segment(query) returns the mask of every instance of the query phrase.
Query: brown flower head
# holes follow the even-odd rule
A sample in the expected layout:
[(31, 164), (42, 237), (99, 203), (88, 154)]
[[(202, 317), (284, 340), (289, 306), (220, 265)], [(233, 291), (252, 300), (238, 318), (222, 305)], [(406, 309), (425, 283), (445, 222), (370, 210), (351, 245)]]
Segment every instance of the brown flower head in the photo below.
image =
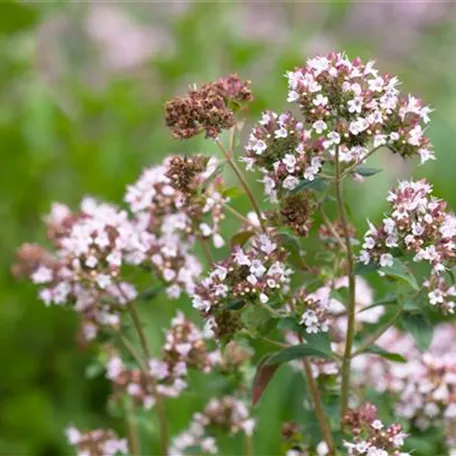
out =
[(165, 104), (165, 117), (166, 125), (171, 129), (173, 136), (179, 139), (187, 139), (204, 131), (207, 137), (215, 138), (225, 129), (232, 128), (235, 124), (233, 108), (251, 100), (252, 96), (248, 87), (249, 81), (240, 81), (236, 74), (228, 77), (219, 79), (215, 82), (203, 84), (200, 88), (191, 88), (185, 96), (175, 98)]

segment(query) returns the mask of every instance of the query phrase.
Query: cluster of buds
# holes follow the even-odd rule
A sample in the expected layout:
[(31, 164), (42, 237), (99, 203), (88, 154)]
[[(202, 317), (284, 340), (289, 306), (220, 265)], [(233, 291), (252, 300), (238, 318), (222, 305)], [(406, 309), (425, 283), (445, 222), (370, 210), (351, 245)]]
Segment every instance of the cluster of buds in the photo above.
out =
[(404, 157), (420, 156), (422, 163), (434, 157), (428, 139), (424, 134), (424, 127), (429, 121), (430, 108), (423, 105), (422, 101), (412, 96), (401, 96), (397, 88), (399, 84), (398, 78), (387, 74), (381, 75), (375, 67), (375, 62), (370, 61), (365, 64), (358, 58), (351, 62), (344, 54), (332, 53), (325, 57), (320, 56), (308, 60), (305, 67), (296, 69), (287, 73), (289, 87), (288, 101), (297, 104), (303, 116), (304, 127), (310, 136), (321, 142), (330, 155), (334, 155), (335, 147), (339, 147), (339, 159), (348, 163), (361, 163), (371, 149), (384, 145)]
[(166, 125), (170, 128), (174, 137), (180, 139), (187, 139), (204, 132), (206, 137), (215, 138), (224, 130), (229, 129), (236, 124), (234, 113), (235, 109), (242, 106), (253, 99), (249, 86), (249, 81), (241, 81), (236, 74), (223, 78), (219, 78), (216, 82), (203, 84), (200, 88), (194, 87), (189, 90), (185, 96), (175, 98), (165, 104), (165, 117)]
[(298, 237), (306, 237), (309, 233), (313, 222), (312, 215), (316, 208), (316, 204), (312, 196), (312, 192), (309, 190), (291, 194), (282, 197), (280, 203), (280, 208), (274, 211), (268, 212), (266, 215), (269, 225), (276, 227), (288, 226)]
[(249, 436), (252, 435), (255, 425), (255, 420), (249, 416), (249, 412), (244, 402), (232, 396), (226, 396), (219, 399), (212, 399), (207, 405), (202, 413), (195, 413), (192, 418), (191, 424), (188, 430), (178, 435), (173, 441), (170, 453), (174, 456), (184, 456), (188, 450), (198, 448), (203, 453), (214, 454), (218, 454), (218, 448), (215, 439), (213, 435), (215, 431), (220, 431), (234, 435), (242, 432)]
[(216, 247), (222, 247), (225, 243), (219, 232), (219, 224), (223, 217), (222, 208), (227, 199), (223, 197), (223, 181), (220, 177), (212, 178), (217, 168), (217, 160), (200, 156), (184, 157), (166, 157), (162, 165), (146, 169), (135, 183), (128, 187), (125, 199), (131, 211), (136, 217), (140, 229), (158, 236), (175, 233), (179, 234), (182, 240), (192, 241), (198, 236), (207, 239), (211, 238)]
[(275, 202), (290, 191), (296, 188), (299, 183), (304, 179), (312, 181), (321, 169), (324, 149), (322, 141), (311, 138), (309, 132), (304, 129), (303, 123), (295, 119), (290, 111), (278, 115), (270, 110), (263, 114), (262, 119), (251, 133), (246, 148), (246, 156), (241, 158), (246, 164), (247, 170), (259, 169), (263, 174), (263, 182), (266, 194), (271, 201)]
[(400, 450), (407, 436), (403, 431), (401, 425), (397, 424), (386, 426), (377, 418), (377, 411), (376, 407), (367, 403), (355, 410), (349, 409), (342, 420), (345, 427), (350, 429), (353, 436), (353, 442), (344, 441), (344, 446), (347, 450), (347, 456), (359, 456), (363, 455), (370, 456), (409, 456), (409, 453), (405, 453)]
[(451, 213), (447, 212), (445, 202), (432, 196), (432, 186), (424, 179), (416, 182), (403, 181), (393, 190), (389, 194), (387, 199), (391, 207), (391, 214), (383, 220), (379, 227), (370, 224), (370, 228), (365, 235), (363, 249), (360, 254), (360, 259), (364, 264), (375, 263), (383, 267), (392, 265), (394, 261), (393, 249), (400, 249), (401, 251), (414, 253), (414, 262), (427, 261), (432, 268), (431, 276), (426, 283), (430, 290), (428, 294), (430, 304), (440, 308), (443, 312), (452, 313), (454, 305), (450, 298), (456, 293), (453, 287), (446, 286), (440, 274), (453, 264), (456, 257), (456, 217)]
[(281, 293), (287, 293), (289, 288), (290, 276), (292, 272), (285, 264), (288, 254), (273, 238), (265, 234), (259, 234), (251, 238), (247, 247), (236, 246), (227, 259), (216, 264), (208, 276), (196, 286), (193, 298), (193, 306), (200, 311), (206, 319), (210, 319), (212, 329), (218, 337), (229, 336), (239, 329), (240, 321), (236, 312), (229, 310), (238, 307), (243, 307), (249, 303), (255, 304), (259, 302), (265, 304)]
[(129, 452), (126, 439), (119, 439), (117, 435), (111, 430), (100, 429), (83, 432), (72, 426), (69, 426), (65, 431), (68, 443), (75, 448), (78, 456), (118, 456), (127, 455)]
[(136, 290), (131, 284), (121, 281), (120, 274), (122, 265), (129, 262), (130, 252), (142, 248), (140, 239), (129, 220), (126, 212), (118, 210), (111, 205), (98, 203), (92, 199), (86, 198), (77, 213), (72, 213), (65, 205), (54, 204), (50, 215), (45, 218), (48, 228), (48, 236), (55, 250), (49, 252), (36, 245), (25, 244), (17, 251), (18, 263), (14, 266), (15, 273), (28, 275), (33, 282), (42, 286), (39, 295), (46, 305), (58, 305), (69, 304), (82, 315), (83, 337), (88, 340), (93, 339), (97, 334), (100, 327), (118, 328), (120, 321), (120, 311), (125, 305), (136, 297)]

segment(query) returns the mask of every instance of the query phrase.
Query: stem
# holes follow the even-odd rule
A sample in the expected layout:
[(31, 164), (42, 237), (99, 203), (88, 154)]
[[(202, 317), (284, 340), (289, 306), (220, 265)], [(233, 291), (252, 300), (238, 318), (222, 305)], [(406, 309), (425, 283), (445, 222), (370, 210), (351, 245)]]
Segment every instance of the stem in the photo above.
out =
[[(389, 146), (385, 144), (384, 144), (374, 148), (366, 154), (366, 155), (361, 161), (356, 163), (345, 169), (345, 170), (341, 176), (342, 179), (346, 177), (352, 172), (362, 163), (364, 162), (372, 155), (378, 150), (383, 147), (389, 148), (390, 150), (394, 150)], [(337, 150), (336, 153), (337, 155)]]
[(129, 447), (132, 456), (141, 456), (142, 454), (139, 440), (135, 423), (133, 417), (130, 412), (126, 412), (128, 413), (126, 421), (128, 429), (128, 439)]
[(353, 255), (344, 200), (342, 186), (342, 180), (339, 157), (339, 148), (336, 146), (335, 161), (335, 171), (336, 177), (335, 181), (336, 193), (339, 215), (343, 230), (347, 256), (349, 289), (348, 304), (348, 323), (345, 348), (342, 365), (341, 407), (340, 413), (341, 423), (348, 406), (350, 382), (352, 349), (355, 330), (355, 279)]
[(265, 341), (269, 343), (277, 346), (281, 348), (287, 348), (291, 345), (288, 344), (277, 341), (276, 341), (265, 336), (260, 337)]
[(253, 440), (251, 435), (247, 435), (246, 433), (245, 438), (245, 456), (252, 456), (254, 455), (253, 450)]
[(328, 447), (329, 452), (328, 455), (333, 456), (335, 455), (335, 448), (329, 423), (322, 407), (321, 398), (317, 385), (313, 376), (311, 367), (310, 362), (306, 359), (304, 359), (303, 362), (305, 373), (309, 387), (312, 400), (314, 406), (314, 410), (322, 432), (325, 441)]
[(323, 220), (333, 236), (337, 241), (343, 250), (346, 251), (346, 246), (345, 244), (337, 232), (329, 218), (326, 214), (322, 206), (320, 206), (319, 209)]
[(207, 240), (207, 239), (202, 236), (199, 237), (205, 258), (208, 264), (209, 269), (210, 268), (214, 262)]
[(259, 219), (261, 226), (262, 230), (266, 233), (266, 231), (259, 206), (250, 188), (249, 187), (245, 178), (231, 155), (231, 151), (227, 151), (221, 142), (217, 138), (216, 143), (230, 165), (232, 169), (236, 175), (241, 185), (245, 191)]
[(150, 359), (150, 353), (148, 347), (148, 343), (140, 321), (139, 316), (133, 303), (134, 302), (129, 302), (127, 306), (129, 312), (134, 324), (134, 326), (139, 337), (140, 343), (145, 356), (147, 360)]
[(399, 319), (402, 314), (403, 309), (401, 307), (393, 316), (390, 320), (383, 325), (378, 328), (372, 335), (365, 340), (357, 350), (353, 353), (352, 358), (359, 355), (363, 353), (365, 349), (375, 342), (378, 339)]
[[(161, 456), (168, 456), (168, 424), (163, 401), (161, 396), (157, 392), (155, 382), (151, 381), (151, 389), (156, 401), (156, 409), (159, 423)], [(150, 359), (150, 353), (149, 351), (146, 337), (141, 325), (140, 320), (133, 303), (131, 301), (128, 305), (128, 309), (133, 321), (137, 333), (139, 337), (141, 346), (147, 361)]]
[[(251, 225), (253, 226), (249, 219), (240, 213), (235, 209), (227, 204), (226, 205), (225, 203), (223, 207), (238, 219), (242, 222), (246, 224)], [(256, 228), (254, 227), (253, 227), (254, 229)]]

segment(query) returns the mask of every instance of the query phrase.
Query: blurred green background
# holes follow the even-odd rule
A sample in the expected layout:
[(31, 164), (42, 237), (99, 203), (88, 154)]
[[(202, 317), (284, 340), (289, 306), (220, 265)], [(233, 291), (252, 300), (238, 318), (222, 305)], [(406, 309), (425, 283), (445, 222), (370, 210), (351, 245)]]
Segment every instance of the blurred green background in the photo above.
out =
[[(253, 121), (265, 107), (279, 111), (286, 107), (286, 82), (283, 74), (313, 54), (345, 49), (351, 57), (375, 58), (380, 69), (399, 75), (403, 89), (421, 97), (436, 109), (429, 132), (439, 159), (415, 171), (433, 181), (438, 194), (456, 208), (455, 176), (456, 108), (456, 32), (455, 5), (451, 2), (254, 2), (73, 2), (0, 2), (0, 263), (0, 455), (50, 456), (68, 454), (62, 431), (70, 421), (84, 428), (111, 424), (121, 430), (121, 425), (107, 418), (105, 408), (109, 387), (102, 377), (87, 380), (84, 374), (91, 357), (91, 350), (80, 347), (76, 342), (77, 322), (75, 316), (60, 309), (46, 309), (36, 298), (36, 289), (29, 284), (15, 281), (10, 274), (15, 248), (24, 242), (44, 240), (41, 216), (55, 199), (74, 206), (86, 193), (120, 203), (126, 184), (132, 182), (146, 165), (157, 163), (168, 153), (193, 152), (216, 153), (209, 143), (199, 138), (183, 144), (172, 140), (163, 123), (163, 103), (174, 95), (185, 91), (188, 84), (208, 81), (233, 72), (251, 81), (255, 99), (247, 121)], [(297, 379), (284, 369), (273, 382), (260, 406), (255, 445), (257, 455), (277, 454), (279, 442), (278, 424), (301, 406), (293, 394), (300, 394)], [(363, 232), (367, 215), (374, 220), (381, 215), (387, 188), (399, 178), (410, 174), (416, 166), (386, 155), (375, 159), (389, 169), (349, 193), (355, 204), (352, 216)], [(196, 380), (191, 397), (168, 408), (172, 429), (176, 432), (184, 428), (196, 405), (203, 405), (208, 395), (203, 380)], [(151, 340), (158, 346), (162, 328), (176, 308), (176, 303), (158, 302), (141, 309), (149, 322)], [(239, 454), (236, 446), (227, 446), (226, 454)], [(297, 385), (293, 393), (283, 396), (283, 391), (290, 391), (290, 382)]]

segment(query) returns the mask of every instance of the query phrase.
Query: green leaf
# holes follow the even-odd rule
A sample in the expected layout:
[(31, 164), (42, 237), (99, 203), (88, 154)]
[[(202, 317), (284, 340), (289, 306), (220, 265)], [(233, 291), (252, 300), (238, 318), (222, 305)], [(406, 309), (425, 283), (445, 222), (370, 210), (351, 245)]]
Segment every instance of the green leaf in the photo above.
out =
[(368, 273), (372, 272), (378, 269), (379, 269), (379, 265), (374, 263), (372, 263), (366, 264), (359, 262), (355, 265), (354, 271), (356, 275), (364, 275)]
[(364, 177), (369, 177), (379, 173), (383, 171), (380, 169), (373, 168), (367, 167), (359, 166), (355, 168), (354, 172)]
[(378, 355), (385, 359), (396, 362), (400, 363), (404, 363), (408, 360), (401, 355), (397, 353), (388, 352), (388, 351), (382, 348), (377, 345), (374, 344), (369, 346), (364, 350), (365, 353), (369, 353)]
[(293, 360), (308, 357), (313, 357), (324, 358), (326, 359), (331, 358), (331, 355), (307, 343), (290, 346), (272, 354), (265, 362), (267, 365), (282, 364)]
[(415, 341), (419, 350), (423, 352), (427, 350), (432, 342), (433, 334), (433, 326), (429, 321), (423, 314), (415, 313), (407, 313), (403, 315), (401, 322), (404, 329), (411, 334)]
[(158, 296), (165, 288), (162, 284), (158, 286), (154, 287), (144, 291), (138, 297), (139, 300), (143, 300), (148, 301), (152, 300)]
[(358, 311), (358, 314), (371, 309), (379, 306), (392, 305), (397, 305), (398, 303), (398, 297), (396, 296), (392, 296), (390, 297), (386, 297)]
[(404, 281), (410, 285), (415, 291), (419, 291), (420, 288), (413, 273), (409, 270), (403, 262), (396, 258), (394, 258), (393, 266), (387, 266), (380, 269), (387, 275), (393, 278), (398, 279)]
[(0, 23), (0, 35), (8, 35), (28, 29), (35, 25), (39, 18), (38, 10), (29, 5), (25, 5), (20, 2), (14, 1), (4, 1), (1, 6)]
[(303, 190), (308, 189), (314, 190), (320, 192), (325, 190), (329, 184), (327, 180), (320, 177), (316, 177), (313, 181), (303, 179), (290, 193), (293, 194), (297, 193)]
[(237, 299), (232, 301), (225, 306), (225, 309), (230, 310), (239, 310), (245, 306), (246, 304), (245, 300), (241, 299)]
[(291, 317), (288, 317), (281, 319), (277, 325), (278, 329), (288, 331), (299, 332), (303, 329), (302, 328), (296, 320), (295, 318)]
[(236, 245), (241, 246), (242, 246), (247, 243), (248, 240), (254, 235), (254, 231), (245, 230), (244, 231), (240, 231), (232, 236), (231, 241), (231, 246), (233, 249)]
[(257, 330), (258, 331), (260, 335), (265, 336), (275, 329), (279, 321), (279, 319), (272, 317), (262, 322), (258, 325)]
[(302, 331), (301, 332), (308, 345), (316, 349), (330, 357), (334, 356), (331, 349), (331, 343), (330, 338), (328, 332), (321, 332), (314, 334), (310, 334), (306, 332), (304, 328), (301, 327)]
[(245, 193), (240, 187), (236, 186), (233, 186), (228, 188), (223, 191), (223, 195), (225, 198), (234, 199), (235, 199), (245, 194)]
[(300, 269), (305, 269), (306, 265), (302, 257), (301, 252), (301, 247), (296, 237), (288, 233), (280, 232), (276, 237), (276, 238), (282, 246), (288, 250), (289, 254), (289, 260), (292, 265)]

